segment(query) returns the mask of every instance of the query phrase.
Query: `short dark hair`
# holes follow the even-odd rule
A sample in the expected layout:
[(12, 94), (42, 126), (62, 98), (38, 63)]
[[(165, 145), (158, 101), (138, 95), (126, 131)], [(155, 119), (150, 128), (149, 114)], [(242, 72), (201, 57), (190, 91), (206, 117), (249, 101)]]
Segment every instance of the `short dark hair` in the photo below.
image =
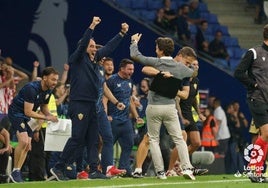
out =
[(134, 62), (132, 60), (125, 58), (123, 59), (122, 59), (119, 65), (119, 69), (125, 67), (126, 67), (126, 65), (130, 64), (134, 64)]
[(268, 40), (268, 24), (266, 24), (263, 29), (263, 38), (264, 40)]
[(174, 42), (171, 38), (167, 37), (158, 37), (155, 42), (156, 42), (156, 43), (158, 46), (159, 50), (162, 50), (165, 56), (172, 56), (172, 55), (174, 51)]
[(59, 75), (59, 72), (54, 69), (54, 68), (50, 66), (51, 67), (46, 67), (42, 72), (41, 78), (42, 77), (43, 78), (45, 76), (52, 75), (50, 74), (55, 74)]
[(186, 46), (184, 47), (183, 47), (179, 50), (177, 55), (182, 55), (182, 57), (188, 56), (186, 57), (192, 57), (196, 59), (197, 59), (197, 55), (193, 48)]
[(114, 61), (113, 58), (109, 57), (105, 57), (103, 60), (103, 63), (107, 61), (112, 61), (113, 62)]

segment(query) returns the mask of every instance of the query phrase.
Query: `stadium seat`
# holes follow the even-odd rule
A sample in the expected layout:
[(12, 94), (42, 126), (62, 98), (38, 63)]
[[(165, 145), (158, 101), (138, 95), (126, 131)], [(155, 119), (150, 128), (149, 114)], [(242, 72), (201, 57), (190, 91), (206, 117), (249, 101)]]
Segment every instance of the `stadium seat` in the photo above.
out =
[(242, 60), (238, 59), (235, 59), (231, 58), (229, 62), (230, 62), (230, 70), (233, 71), (234, 71), (240, 62)]
[(191, 33), (191, 34), (196, 35), (197, 31), (196, 25), (194, 24), (189, 24), (189, 29)]
[(172, 2), (171, 0), (171, 4), (170, 8), (174, 10), (177, 10), (178, 6), (177, 1), (173, 0)]
[(227, 60), (220, 58), (214, 58), (216, 64), (220, 67), (224, 68), (225, 69), (229, 69), (229, 64)]
[(209, 12), (200, 12), (200, 17), (206, 20), (208, 20), (208, 18), (210, 14)]
[(228, 27), (223, 25), (219, 25), (217, 26), (216, 26), (213, 28), (214, 32), (213, 30), (214, 33), (219, 30), (221, 31), (223, 36), (230, 36), (228, 29)]
[(147, 9), (150, 10), (156, 10), (162, 7), (163, 7), (163, 5), (162, 0), (147, 0)]
[(132, 3), (131, 5), (131, 0), (115, 0), (115, 3), (119, 5), (120, 6), (121, 6), (125, 8), (131, 8)]
[(156, 17), (156, 10), (140, 10), (140, 15), (141, 19), (152, 22)]
[(207, 18), (208, 24), (219, 24), (218, 19), (216, 14), (210, 13)]
[(246, 49), (239, 48), (235, 48), (233, 49), (234, 53), (234, 58), (239, 59), (241, 59), (247, 51)]
[(214, 35), (205, 35), (206, 40), (209, 42), (210, 42), (215, 38)]
[(239, 47), (238, 39), (236, 37), (224, 36), (223, 37), (223, 41), (226, 47)]
[(198, 7), (199, 11), (203, 13), (204, 12), (209, 12), (208, 9), (207, 4), (200, 2)]
[(143, 10), (147, 9), (147, 4), (148, 4), (147, 0), (130, 0), (131, 2), (131, 9), (143, 9)]

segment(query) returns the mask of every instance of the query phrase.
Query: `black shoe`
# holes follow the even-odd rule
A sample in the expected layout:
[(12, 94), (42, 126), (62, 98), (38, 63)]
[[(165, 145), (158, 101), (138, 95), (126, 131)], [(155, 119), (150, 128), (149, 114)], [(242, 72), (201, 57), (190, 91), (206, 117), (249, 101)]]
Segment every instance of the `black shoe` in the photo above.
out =
[(14, 170), (16, 171), (12, 171), (12, 172), (9, 177), (10, 177), (11, 181), (14, 183), (20, 183), (25, 181), (22, 179), (22, 175), (20, 170)]
[(253, 183), (268, 183), (268, 179), (267, 178), (260, 175), (260, 176), (257, 175), (251, 172), (247, 173), (248, 177), (251, 181)]
[(89, 179), (110, 179), (110, 178), (103, 174), (99, 171), (95, 171), (95, 172), (89, 174)]
[(134, 171), (132, 175), (133, 178), (143, 178), (143, 176), (141, 172), (138, 172)]
[(55, 168), (56, 167), (52, 168), (51, 167), (50, 171), (53, 176), (58, 180), (56, 181), (65, 181), (69, 179), (65, 176), (63, 171)]
[(0, 174), (0, 184), (3, 183), (7, 183), (7, 180), (9, 176), (4, 174)]
[(207, 173), (208, 173), (208, 169), (197, 168), (193, 168), (195, 169), (191, 169), (193, 170), (193, 174), (194, 176), (203, 175)]

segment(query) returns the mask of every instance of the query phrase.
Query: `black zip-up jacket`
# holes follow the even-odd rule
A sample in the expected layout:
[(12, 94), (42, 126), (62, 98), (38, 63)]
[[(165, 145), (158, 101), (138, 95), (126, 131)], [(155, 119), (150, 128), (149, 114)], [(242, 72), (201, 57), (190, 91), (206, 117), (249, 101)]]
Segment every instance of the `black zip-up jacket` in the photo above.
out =
[(247, 93), (247, 97), (253, 99), (261, 101), (267, 103), (268, 101), (268, 47), (264, 42), (262, 45), (249, 49), (245, 55), (242, 59), (240, 63), (237, 67), (234, 73), (235, 78), (236, 78), (242, 83), (246, 86), (248, 92)]

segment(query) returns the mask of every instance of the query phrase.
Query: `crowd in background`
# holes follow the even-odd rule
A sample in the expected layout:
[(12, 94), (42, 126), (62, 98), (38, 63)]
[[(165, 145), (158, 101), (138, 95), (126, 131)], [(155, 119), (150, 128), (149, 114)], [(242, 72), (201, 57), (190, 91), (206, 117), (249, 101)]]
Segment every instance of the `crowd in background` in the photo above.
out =
[[(235, 102), (230, 102), (224, 110), (219, 99), (212, 96), (208, 100), (208, 107), (202, 110), (202, 112), (207, 119), (203, 123), (199, 121), (199, 129), (201, 136), (201, 144), (198, 150), (205, 149), (203, 150), (211, 151), (215, 154), (215, 158), (225, 158), (226, 173), (234, 173), (243, 170), (243, 150), (248, 143), (244, 138), (244, 134), (247, 132), (248, 122), (247, 120), (239, 108), (239, 103)], [(6, 117), (8, 106), (17, 92), (22, 83), (41, 79), (38, 75), (38, 70), (39, 62), (35, 61), (33, 64), (33, 70), (32, 75), (28, 75), (14, 68), (10, 62), (11, 58), (2, 58), (1, 61), (1, 116), (2, 119), (1, 126), (10, 131), (10, 123), (8, 122)], [(40, 120), (39, 122), (42, 128), (34, 133), (32, 141), (32, 149), (29, 153), (23, 169), (24, 172), (28, 172), (28, 178), (31, 180), (45, 180), (51, 175), (49, 170), (57, 160), (61, 152), (44, 152), (44, 145), (46, 122)], [(135, 84), (133, 88), (133, 92), (131, 97), (136, 107), (138, 113), (145, 123), (138, 124), (134, 120), (132, 129), (133, 133), (133, 141), (138, 147), (144, 135), (143, 129), (146, 127), (146, 119), (144, 111), (146, 108), (147, 102), (147, 94), (149, 87), (149, 83), (144, 77), (140, 84)], [(52, 106), (50, 108), (51, 112), (59, 117), (68, 118), (68, 108), (69, 86), (67, 79), (69, 68), (68, 64), (65, 64), (63, 68), (63, 72), (61, 80), (58, 83), (53, 92)], [(113, 74), (113, 61), (110, 57), (103, 60), (103, 64), (107, 77)], [(205, 141), (205, 132), (208, 128), (213, 134), (209, 143)], [(1, 169), (1, 177), (5, 179), (5, 169)], [(15, 142), (14, 135), (11, 134), (10, 140)], [(73, 172), (68, 175), (72, 178), (76, 178)], [(12, 155), (12, 151), (11, 149), (7, 152)], [(171, 146), (169, 146), (168, 154), (171, 150)], [(146, 174), (146, 165), (144, 165), (145, 170), (144, 174)], [(5, 142), (1, 141), (3, 148)], [(111, 66), (107, 66), (108, 62)]]

